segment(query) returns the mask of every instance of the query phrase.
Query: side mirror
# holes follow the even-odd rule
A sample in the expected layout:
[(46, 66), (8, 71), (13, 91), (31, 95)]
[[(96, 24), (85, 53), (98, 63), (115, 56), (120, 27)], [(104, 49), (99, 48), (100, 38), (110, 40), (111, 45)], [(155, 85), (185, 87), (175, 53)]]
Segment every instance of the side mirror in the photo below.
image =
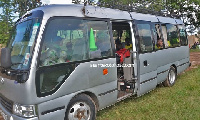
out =
[(0, 56), (1, 62), (1, 66), (5, 68), (10, 68), (12, 64), (11, 61), (11, 49), (9, 48), (2, 48), (1, 51), (1, 58)]

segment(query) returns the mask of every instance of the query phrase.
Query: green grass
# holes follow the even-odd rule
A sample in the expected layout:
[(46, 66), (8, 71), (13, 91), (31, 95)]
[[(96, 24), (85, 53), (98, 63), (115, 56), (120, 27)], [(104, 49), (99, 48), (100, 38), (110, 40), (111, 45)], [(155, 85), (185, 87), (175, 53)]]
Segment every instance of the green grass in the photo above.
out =
[(174, 86), (172, 87), (158, 87), (153, 91), (142, 96), (138, 98), (134, 98), (132, 97), (118, 103), (111, 107), (105, 109), (97, 113), (97, 120), (190, 120), (188, 119), (195, 120), (199, 120), (200, 118), (200, 67), (196, 69), (194, 69), (183, 74), (178, 76), (178, 78)]
[(200, 52), (200, 49), (190, 49), (190, 52)]

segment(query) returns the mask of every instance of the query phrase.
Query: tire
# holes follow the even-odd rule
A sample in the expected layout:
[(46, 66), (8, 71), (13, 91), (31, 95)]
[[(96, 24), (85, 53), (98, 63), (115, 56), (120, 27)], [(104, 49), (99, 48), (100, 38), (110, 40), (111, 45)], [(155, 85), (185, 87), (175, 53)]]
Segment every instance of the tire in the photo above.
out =
[(65, 120), (95, 120), (96, 114), (96, 107), (94, 102), (91, 98), (91, 97), (85, 94), (81, 94), (77, 96), (72, 99), (69, 104), (65, 114)]
[(163, 85), (166, 87), (172, 87), (175, 83), (177, 76), (177, 74), (175, 68), (171, 66), (166, 80), (163, 82)]

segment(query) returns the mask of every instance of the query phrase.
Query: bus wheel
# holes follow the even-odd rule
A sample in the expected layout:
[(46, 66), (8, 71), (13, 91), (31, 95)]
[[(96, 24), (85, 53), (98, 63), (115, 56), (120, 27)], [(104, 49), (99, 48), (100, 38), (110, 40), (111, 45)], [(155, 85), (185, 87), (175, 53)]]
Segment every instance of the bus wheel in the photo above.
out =
[(89, 96), (85, 94), (81, 94), (77, 96), (71, 100), (66, 111), (65, 118), (65, 120), (95, 120), (96, 114), (96, 109), (94, 101)]
[(169, 71), (167, 79), (163, 82), (163, 85), (166, 87), (170, 87), (174, 85), (175, 83), (176, 78), (177, 76), (175, 68), (171, 66)]

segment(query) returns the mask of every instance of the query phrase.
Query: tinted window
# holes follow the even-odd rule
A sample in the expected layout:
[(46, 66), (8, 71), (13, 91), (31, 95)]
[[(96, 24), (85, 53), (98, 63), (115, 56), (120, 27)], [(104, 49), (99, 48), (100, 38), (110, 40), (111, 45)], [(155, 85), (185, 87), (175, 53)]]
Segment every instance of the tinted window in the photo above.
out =
[(178, 25), (180, 38), (181, 45), (184, 46), (188, 44), (187, 39), (186, 30), (185, 32), (185, 27), (182, 25)]
[(161, 37), (160, 26), (159, 24), (155, 24), (155, 26), (154, 24), (152, 28), (153, 32), (153, 36), (155, 41), (155, 50), (162, 49), (164, 46), (163, 41)]
[(167, 29), (167, 39), (169, 47), (175, 47), (180, 46), (180, 41), (178, 37), (177, 31), (177, 27), (176, 26), (171, 24), (168, 24), (166, 25)]
[(140, 50), (142, 52), (149, 52), (153, 50), (152, 37), (150, 24), (146, 23), (142, 24), (141, 23), (137, 24), (137, 27), (139, 36)]
[(111, 50), (110, 37), (107, 22), (105, 21), (94, 21), (78, 19), (66, 19), (62, 18), (58, 19), (52, 19), (49, 23), (47, 27), (47, 30), (44, 36), (41, 56), (40, 61), (40, 66), (47, 66), (56, 64), (69, 62), (86, 60), (96, 58), (100, 58), (104, 57), (111, 56)]
[(161, 25), (162, 33), (164, 41), (165, 47), (166, 48), (168, 48), (170, 46), (170, 42), (167, 38), (167, 30), (166, 25)]
[(12, 49), (11, 54), (12, 65), (13, 63), (12, 69), (28, 69), (30, 65), (30, 63), (32, 56), (33, 49), (35, 42), (35, 40), (37, 36), (40, 24), (40, 20), (38, 19), (32, 19), (23, 22), (17, 25), (14, 32), (13, 39), (9, 42), (8, 47)]

